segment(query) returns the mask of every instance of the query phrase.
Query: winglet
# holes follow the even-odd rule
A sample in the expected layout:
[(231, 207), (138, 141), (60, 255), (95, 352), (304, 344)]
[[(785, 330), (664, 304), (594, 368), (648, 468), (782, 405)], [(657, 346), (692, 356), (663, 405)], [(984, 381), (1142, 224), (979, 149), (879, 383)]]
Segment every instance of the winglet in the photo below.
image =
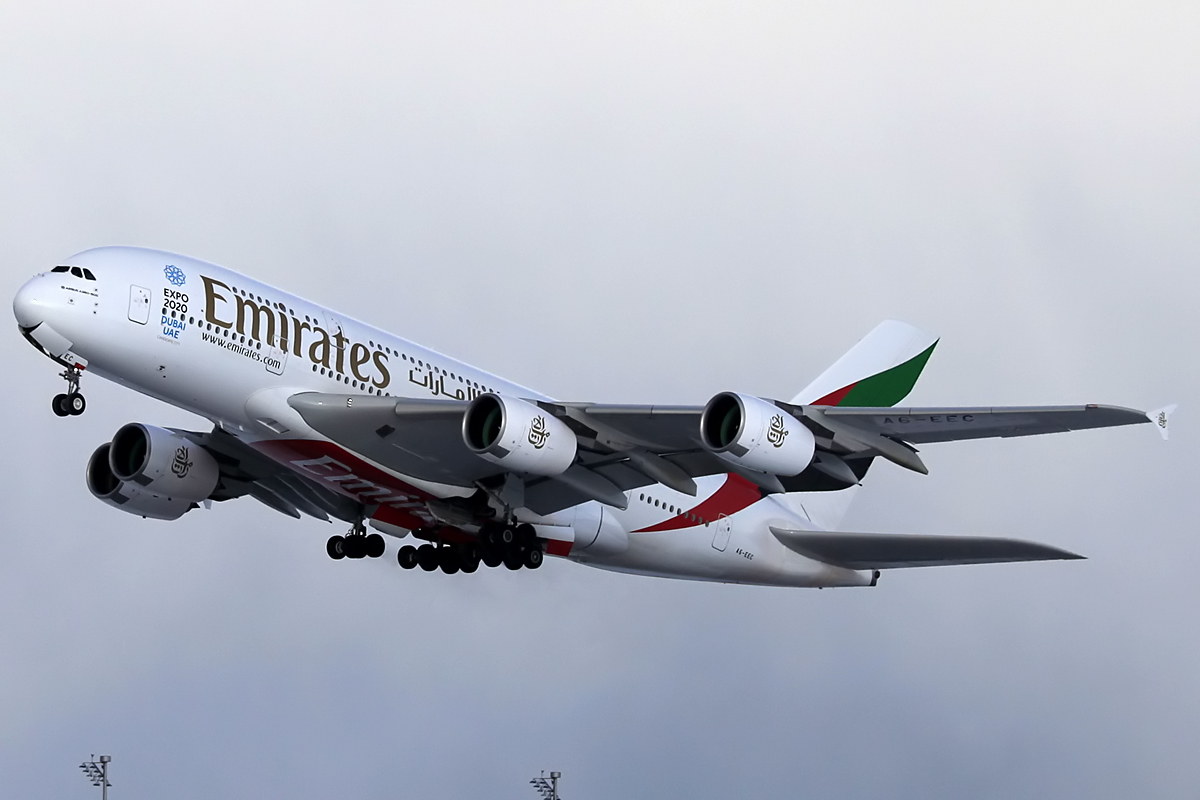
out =
[(1171, 404), (1162, 408), (1147, 413), (1148, 419), (1155, 424), (1161, 435), (1164, 441), (1169, 440), (1169, 418), (1174, 413), (1177, 408), (1177, 404)]

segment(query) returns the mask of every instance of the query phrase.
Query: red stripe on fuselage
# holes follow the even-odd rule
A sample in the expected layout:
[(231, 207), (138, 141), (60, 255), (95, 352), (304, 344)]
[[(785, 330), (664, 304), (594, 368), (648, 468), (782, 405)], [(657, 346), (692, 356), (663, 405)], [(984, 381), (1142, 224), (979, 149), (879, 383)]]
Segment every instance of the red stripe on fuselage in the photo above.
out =
[(546, 541), (546, 554), (563, 557), (568, 556), (573, 546), (573, 542), (556, 540), (551, 539)]
[(424, 503), (431, 496), (374, 466), (332, 442), (317, 440), (265, 440), (253, 443), (255, 449), (280, 464), (346, 497), (369, 506), (378, 506), (371, 517), (410, 530), (428, 525), (431, 521)]
[(700, 518), (704, 522), (714, 521), (721, 516), (730, 516), (763, 498), (762, 492), (757, 486), (737, 474), (727, 474), (725, 482), (708, 498), (693, 508), (676, 515), (662, 522), (633, 532), (640, 533), (666, 531), (694, 527), (698, 524), (685, 515), (690, 514)]

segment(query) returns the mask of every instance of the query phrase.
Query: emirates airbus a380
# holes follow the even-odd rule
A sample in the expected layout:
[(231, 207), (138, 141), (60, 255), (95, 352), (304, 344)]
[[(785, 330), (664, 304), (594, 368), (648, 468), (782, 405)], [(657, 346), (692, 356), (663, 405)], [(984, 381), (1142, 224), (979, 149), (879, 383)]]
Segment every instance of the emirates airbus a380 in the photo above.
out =
[(401, 568), (473, 573), (480, 567), (538, 568), (547, 553), (609, 570), (685, 579), (797, 587), (873, 586), (885, 568), (1080, 558), (1054, 547), (1011, 539), (836, 532), (849, 501), (877, 459), (924, 474), (927, 470), (914, 445), (977, 438), (1019, 436), (1153, 422), (1166, 437), (1168, 409), (1151, 413), (1112, 406), (900, 408), (937, 344), (932, 335), (898, 321), (883, 322), (795, 397), (785, 402), (726, 391), (697, 406), (620, 405), (557, 401), (230, 270), (185, 256), (134, 247), (103, 247), (82, 252), (26, 282), (14, 299), (14, 314), (23, 337), (63, 368), (69, 391), (54, 398), (53, 411), (64, 418), (84, 412), (79, 379), (86, 371), (209, 419), (212, 430), (185, 431), (131, 421), (94, 452), (86, 467), (86, 485), (97, 500), (137, 517), (172, 521), (195, 508), (248, 495), (285, 515), (348, 522), (349, 532), (328, 538), (327, 553), (334, 559), (383, 556), (386, 536), (421, 540), (396, 549)]

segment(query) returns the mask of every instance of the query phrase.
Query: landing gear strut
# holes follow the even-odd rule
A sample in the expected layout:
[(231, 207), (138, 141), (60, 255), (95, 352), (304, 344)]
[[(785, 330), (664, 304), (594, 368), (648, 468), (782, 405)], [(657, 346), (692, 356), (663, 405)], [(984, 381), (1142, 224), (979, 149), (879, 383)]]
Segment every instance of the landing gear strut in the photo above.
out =
[(62, 417), (82, 414), (86, 407), (86, 402), (79, 390), (81, 371), (75, 367), (69, 367), (59, 375), (68, 381), (68, 392), (54, 396), (52, 403), (52, 409), (56, 415)]
[(360, 559), (365, 557), (374, 558), (382, 557), (386, 549), (383, 537), (377, 533), (366, 534), (366, 530), (362, 520), (358, 520), (345, 536), (337, 535), (330, 537), (327, 543), (327, 553), (333, 560), (339, 560), (343, 558)]

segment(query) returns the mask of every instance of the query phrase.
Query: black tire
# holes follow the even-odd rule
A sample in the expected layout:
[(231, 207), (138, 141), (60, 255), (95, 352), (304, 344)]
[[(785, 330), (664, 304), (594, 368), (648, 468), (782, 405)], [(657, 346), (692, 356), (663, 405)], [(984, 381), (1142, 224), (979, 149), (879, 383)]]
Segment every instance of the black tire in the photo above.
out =
[(480, 562), (480, 547), (474, 543), (468, 543), (459, 546), (458, 551), (460, 570), (465, 573), (472, 573), (477, 570)]
[(327, 553), (330, 558), (335, 560), (339, 560), (345, 557), (344, 546), (344, 536), (336, 535), (329, 538), (327, 542)]
[(362, 559), (366, 554), (364, 536), (354, 535), (344, 537), (344, 543), (343, 547), (347, 557), (353, 559)]
[(382, 536), (377, 533), (371, 533), (365, 537), (365, 545), (366, 555), (371, 558), (378, 558), (384, 555), (386, 548), (385, 542)]
[(430, 572), (435, 571), (438, 567), (438, 553), (437, 548), (430, 544), (424, 544), (417, 548), (417, 558), (418, 564), (423, 571)]
[(516, 527), (514, 532), (515, 536), (515, 541), (522, 547), (528, 547), (532, 546), (536, 543), (537, 537), (536, 532), (532, 525), (526, 523), (522, 523)]
[(82, 394), (77, 393), (67, 394), (64, 406), (68, 411), (70, 415), (81, 415), (86, 410), (86, 401)]
[(397, 556), (397, 560), (399, 564), (403, 569), (410, 570), (414, 568), (418, 565), (418, 553), (417, 548), (410, 545), (405, 545), (399, 549)]
[(495, 568), (500, 566), (504, 560), (502, 551), (496, 548), (485, 548), (481, 558), (482, 562), (489, 568)]
[(480, 541), (487, 546), (494, 547), (500, 543), (500, 534), (504, 527), (498, 523), (492, 522), (482, 524), (479, 535)]
[(68, 416), (70, 411), (67, 405), (67, 394), (57, 394), (52, 400), (52, 409), (56, 416), (63, 417)]
[(537, 569), (542, 565), (544, 558), (544, 554), (540, 547), (535, 546), (525, 551), (523, 555), (523, 564), (526, 568), (533, 569)]
[(504, 556), (503, 563), (506, 568), (513, 571), (520, 570), (523, 565), (523, 558), (519, 552), (512, 552)]
[(516, 540), (516, 533), (514, 528), (506, 526), (498, 532), (498, 543), (506, 547), (513, 544)]
[(460, 570), (461, 562), (457, 550), (452, 547), (443, 547), (438, 551), (439, 561), (439, 566), (445, 574), (455, 574)]

